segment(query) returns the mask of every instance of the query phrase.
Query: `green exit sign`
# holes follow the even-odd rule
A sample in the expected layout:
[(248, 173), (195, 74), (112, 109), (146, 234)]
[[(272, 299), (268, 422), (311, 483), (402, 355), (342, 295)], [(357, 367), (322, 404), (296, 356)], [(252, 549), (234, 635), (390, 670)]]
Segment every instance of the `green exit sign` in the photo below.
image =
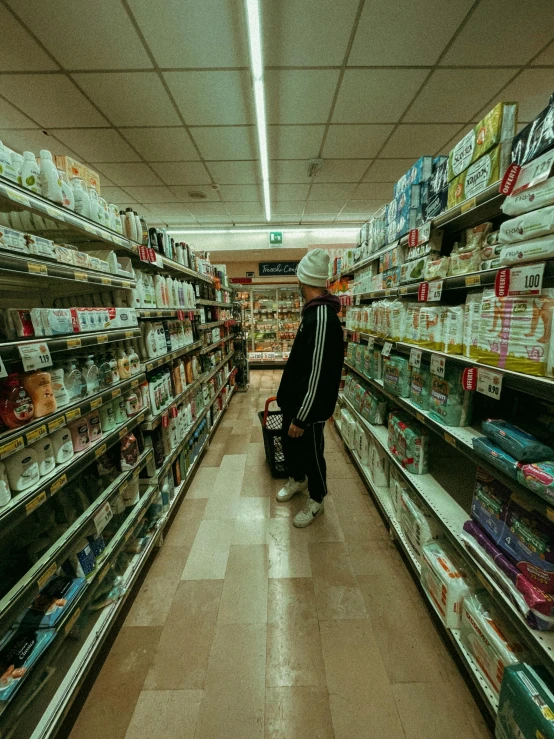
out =
[(270, 232), (269, 237), (269, 239), (270, 245), (281, 245), (283, 242), (282, 232)]

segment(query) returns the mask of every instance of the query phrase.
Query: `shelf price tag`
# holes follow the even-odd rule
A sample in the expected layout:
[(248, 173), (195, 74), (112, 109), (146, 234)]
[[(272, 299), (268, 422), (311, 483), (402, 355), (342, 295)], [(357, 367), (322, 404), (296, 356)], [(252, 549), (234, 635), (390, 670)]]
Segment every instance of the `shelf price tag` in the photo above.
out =
[(418, 302), (436, 302), (440, 300), (442, 295), (443, 283), (442, 279), (437, 281), (427, 282), (420, 283), (418, 290)]
[(503, 377), (502, 374), (483, 368), (478, 368), (476, 390), (480, 393), (498, 400), (501, 396), (502, 382)]
[(139, 245), (138, 250), (139, 257), (141, 261), (148, 262), (150, 262), (149, 256), (148, 247), (143, 245)]
[(46, 425), (41, 425), (41, 426), (31, 431), (26, 433), (26, 439), (28, 444), (33, 443), (47, 434), (47, 430)]
[(464, 213), (476, 207), (476, 197), (467, 200), (461, 204), (460, 213)]
[(502, 269), (497, 273), (495, 283), (495, 293), (496, 297), (500, 297), (526, 295), (539, 295), (541, 291), (545, 267), (545, 263), (541, 262), (508, 269)]
[(387, 357), (389, 357), (392, 349), (393, 347), (393, 343), (388, 341), (386, 343), (385, 341), (383, 348), (381, 352), (382, 356)]
[(111, 508), (110, 504), (107, 500), (98, 512), (93, 519), (97, 534), (101, 534), (113, 517), (113, 512)]
[(432, 355), (430, 363), (430, 369), (431, 373), (439, 377), (444, 378), (445, 374), (445, 367), (446, 361), (444, 357), (436, 355)]
[(68, 349), (73, 349), (81, 347), (81, 339), (77, 337), (78, 338), (75, 338), (67, 339), (66, 344)]
[(462, 385), (464, 390), (471, 391), (475, 390), (477, 386), (477, 367), (467, 367), (463, 370), (462, 377)]
[(30, 502), (25, 506), (26, 512), (27, 517), (35, 510), (43, 504), (47, 500), (47, 496), (45, 491), (43, 491), (38, 495)]
[(28, 207), (32, 204), (28, 197), (10, 188), (5, 188), (5, 192), (10, 199), (16, 202), (18, 202)]
[(515, 195), (528, 188), (533, 187), (550, 177), (554, 166), (554, 151), (551, 150), (520, 168), (513, 183), (511, 192)]
[(24, 344), (17, 345), (23, 365), (24, 371), (28, 372), (47, 367), (52, 366), (53, 364), (48, 346), (45, 342), (32, 342)]
[(80, 271), (74, 271), (74, 278), (77, 282), (78, 281), (88, 282), (88, 277), (87, 273)]
[(58, 567), (56, 562), (52, 562), (50, 566), (42, 575), (37, 581), (37, 585), (40, 591), (48, 581), (55, 573)]
[(409, 361), (409, 365), (416, 369), (418, 369), (421, 367), (422, 351), (416, 348), (412, 348), (410, 352)]
[(46, 265), (33, 262), (28, 262), (27, 264), (28, 272), (31, 274), (35, 274), (48, 275), (48, 270)]

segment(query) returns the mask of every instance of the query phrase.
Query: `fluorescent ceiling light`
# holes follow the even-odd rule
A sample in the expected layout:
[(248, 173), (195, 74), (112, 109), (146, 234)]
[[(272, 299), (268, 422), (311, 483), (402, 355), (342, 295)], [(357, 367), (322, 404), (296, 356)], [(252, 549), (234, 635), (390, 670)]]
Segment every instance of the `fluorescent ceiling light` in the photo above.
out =
[(265, 214), (267, 222), (271, 220), (271, 207), (269, 185), (269, 167), (267, 137), (267, 130), (265, 106), (265, 98), (263, 77), (264, 75), (261, 32), (260, 11), (259, 0), (245, 0), (250, 54), (250, 62), (254, 85), (254, 92), (256, 121), (264, 200)]

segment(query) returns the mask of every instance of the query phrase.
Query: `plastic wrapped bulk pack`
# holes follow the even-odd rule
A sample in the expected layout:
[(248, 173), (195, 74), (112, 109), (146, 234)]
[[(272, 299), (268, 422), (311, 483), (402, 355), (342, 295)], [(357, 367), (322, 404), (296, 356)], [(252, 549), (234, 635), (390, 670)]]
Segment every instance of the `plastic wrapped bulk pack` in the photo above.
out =
[(471, 421), (471, 413), (472, 393), (463, 389), (462, 380), (463, 369), (449, 366), (447, 365), (444, 378), (432, 375), (429, 405), (429, 415), (447, 426), (467, 426)]
[(482, 423), (482, 431), (488, 438), (521, 462), (541, 462), (554, 459), (554, 450), (541, 442), (529, 433), (506, 421), (499, 419), (488, 419)]
[(369, 377), (378, 380), (382, 379), (383, 373), (383, 360), (380, 348), (374, 346), (370, 353), (370, 370)]
[(532, 211), (506, 221), (501, 225), (499, 239), (500, 243), (507, 244), (524, 241), (535, 238), (545, 236), (550, 233), (554, 232), (554, 206), (547, 207)]
[(358, 453), (361, 463), (366, 466), (369, 466), (370, 462), (370, 441), (368, 435), (362, 427), (358, 440), (359, 443), (358, 448)]
[(449, 354), (462, 354), (463, 348), (464, 322), (464, 306), (444, 306), (442, 316), (442, 351)]
[(478, 466), (476, 480), (471, 507), (471, 515), (483, 528), (489, 537), (497, 544), (501, 542), (504, 531), (507, 507), (511, 494), (509, 490), (485, 470)]
[(420, 345), (428, 349), (437, 351), (442, 349), (442, 306), (436, 305), (424, 305), (420, 310), (419, 320), (420, 326)]
[(463, 643), (475, 660), (484, 677), (495, 692), (499, 694), (505, 667), (517, 664), (528, 658), (528, 654), (508, 627), (499, 618), (494, 608), (491, 599), (481, 591), (477, 594), (471, 595), (463, 600), (461, 624), (461, 638)]
[(409, 492), (405, 491), (402, 494), (402, 505), (400, 519), (402, 529), (410, 543), (418, 560), (421, 561), (423, 545), (439, 537), (441, 533), (441, 528), (437, 521), (433, 517)]
[(540, 183), (519, 193), (508, 195), (502, 204), (501, 209), (506, 215), (515, 216), (548, 206), (554, 203), (554, 176)]
[(448, 208), (452, 208), (466, 200), (475, 197), (502, 178), (511, 160), (511, 142), (506, 142), (498, 145), (475, 161), (463, 172), (450, 182), (448, 192)]
[(401, 412), (394, 412), (389, 415), (389, 428), (388, 445), (391, 452), (408, 472), (415, 474), (426, 474), (428, 465), (428, 434), (418, 423), (412, 421), (408, 415)]
[(449, 274), (450, 262), (450, 257), (442, 257), (435, 260), (426, 262), (424, 270), (423, 279), (430, 281), (444, 278)]
[(450, 256), (449, 276), (457, 276), (479, 271), (481, 263), (481, 254), (480, 249), (476, 248), (472, 250), (453, 250)]
[(420, 576), (422, 587), (434, 605), (444, 625), (450, 629), (459, 628), (460, 624), (463, 599), (469, 595), (469, 586), (451, 552), (439, 541), (431, 541), (422, 546), (421, 563), (422, 567)]
[(391, 302), (388, 308), (388, 319), (387, 324), (388, 331), (386, 335), (389, 338), (393, 341), (400, 341), (404, 337), (406, 321), (406, 305), (400, 300), (396, 300)]
[(372, 390), (368, 390), (365, 395), (363, 403), (360, 409), (362, 416), (370, 423), (376, 425), (383, 425), (385, 422), (387, 410), (387, 399)]
[(402, 508), (402, 492), (408, 492), (408, 487), (400, 476), (400, 475), (393, 466), (390, 466), (389, 475), (389, 490), (393, 507), (397, 520), (400, 520), (400, 516)]
[(548, 502), (554, 504), (554, 461), (543, 461), (534, 463), (520, 464), (517, 470), (517, 478), (519, 482)]
[(431, 374), (428, 368), (424, 367), (417, 369), (412, 369), (410, 387), (410, 399), (412, 403), (422, 410), (428, 411), (429, 407), (431, 384)]
[(478, 342), (481, 307), (481, 303), (485, 293), (475, 292), (467, 295), (464, 307), (463, 336), (463, 355), (469, 358), (477, 359), (478, 351)]
[(473, 437), (472, 444), (474, 450), (487, 461), (502, 471), (510, 477), (515, 480), (517, 479), (518, 464), (517, 460), (487, 438), (483, 436), (481, 437)]
[(554, 739), (554, 685), (550, 674), (544, 667), (520, 664), (506, 667), (504, 672), (495, 732), (496, 739)]
[(551, 234), (546, 236), (535, 238), (529, 241), (523, 241), (516, 244), (504, 246), (500, 252), (499, 259), (501, 265), (510, 265), (542, 260), (554, 257), (554, 235)]
[(537, 117), (523, 128), (514, 138), (512, 148), (512, 160), (518, 164), (522, 165), (535, 159), (554, 146), (554, 95), (551, 95), (549, 105), (539, 113)]
[(349, 422), (352, 418), (351, 414), (347, 409), (343, 408), (340, 415), (341, 426), (341, 430), (343, 438), (347, 445), (351, 446), (350, 432), (351, 426)]
[(385, 452), (380, 445), (372, 441), (369, 446), (369, 464), (374, 484), (378, 487), (389, 487), (389, 460)]
[(348, 446), (351, 448), (355, 448), (356, 444), (356, 435), (357, 423), (354, 417), (350, 415), (346, 420), (347, 436), (348, 442)]
[(409, 343), (419, 344), (421, 335), (420, 326), (420, 314), (421, 306), (416, 303), (408, 303), (406, 313), (406, 320), (404, 340)]
[(410, 393), (410, 371), (407, 357), (395, 356), (391, 355), (383, 360), (383, 385), (385, 390), (398, 397), (408, 397)]

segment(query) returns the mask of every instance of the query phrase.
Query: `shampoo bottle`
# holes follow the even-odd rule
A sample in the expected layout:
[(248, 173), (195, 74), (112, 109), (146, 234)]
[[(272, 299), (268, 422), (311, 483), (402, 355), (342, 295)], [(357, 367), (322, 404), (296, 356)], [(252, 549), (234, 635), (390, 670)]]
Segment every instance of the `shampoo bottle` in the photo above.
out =
[(22, 186), (34, 192), (39, 194), (41, 193), (40, 176), (40, 169), (32, 152), (25, 151), (23, 155), (23, 162), (21, 172)]
[(52, 154), (47, 150), (40, 150), (40, 183), (43, 195), (47, 198), (61, 205), (63, 202), (62, 181), (52, 159)]

